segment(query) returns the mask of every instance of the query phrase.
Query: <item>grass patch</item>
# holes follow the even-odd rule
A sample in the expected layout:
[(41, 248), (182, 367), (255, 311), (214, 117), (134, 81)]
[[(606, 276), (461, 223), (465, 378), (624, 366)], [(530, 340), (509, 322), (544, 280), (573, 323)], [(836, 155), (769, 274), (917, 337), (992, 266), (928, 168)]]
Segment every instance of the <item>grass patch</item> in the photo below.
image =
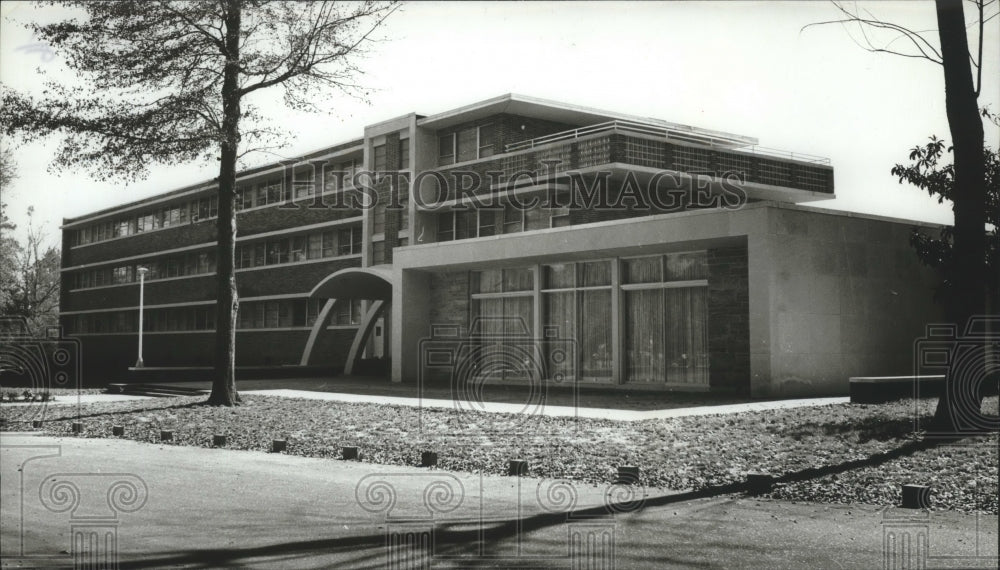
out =
[[(287, 439), (289, 454), (339, 459), (341, 446), (359, 446), (362, 462), (419, 466), (421, 451), (437, 451), (441, 469), (501, 475), (506, 473), (509, 458), (528, 459), (531, 475), (601, 484), (614, 481), (617, 465), (640, 465), (643, 485), (684, 491), (742, 481), (748, 472), (765, 471), (777, 476), (813, 469), (827, 469), (848, 464), (843, 471), (777, 486), (772, 497), (838, 503), (897, 504), (902, 483), (931, 485), (933, 509), (997, 513), (997, 435), (927, 448), (917, 448), (885, 460), (878, 457), (913, 447), (912, 417), (930, 418), (936, 401), (905, 401), (876, 405), (837, 405), (634, 422), (496, 414), (244, 395), (244, 405), (232, 409), (203, 406), (204, 397), (197, 397), (89, 404), (82, 409), (85, 437), (111, 437), (111, 425), (125, 425), (125, 439), (159, 443), (160, 429), (174, 430), (174, 445), (210, 446), (213, 433), (228, 434), (228, 448), (268, 451), (273, 439)], [(52, 408), (47, 415), (44, 432), (67, 435), (76, 413)], [(997, 397), (985, 401), (984, 412), (997, 414)], [(13, 422), (7, 429), (25, 429)]]

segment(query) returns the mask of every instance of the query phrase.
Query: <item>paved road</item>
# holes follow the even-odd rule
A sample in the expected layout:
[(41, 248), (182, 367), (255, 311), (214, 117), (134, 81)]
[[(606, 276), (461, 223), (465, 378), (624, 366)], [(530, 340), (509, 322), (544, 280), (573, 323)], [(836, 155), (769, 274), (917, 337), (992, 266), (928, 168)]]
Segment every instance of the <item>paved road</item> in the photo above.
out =
[[(582, 485), (564, 486), (538, 479), (491, 477), (251, 452), (144, 444), (122, 440), (61, 438), (0, 433), (0, 489), (2, 495), (0, 552), (4, 567), (71, 567), (71, 532), (116, 535), (122, 567), (402, 568), (422, 555), (436, 568), (505, 567), (575, 568), (603, 560), (617, 568), (694, 567), (747, 568), (882, 568), (885, 532), (899, 536), (925, 533), (930, 542), (928, 567), (996, 567), (996, 560), (975, 555), (997, 556), (997, 519), (952, 513), (924, 513), (859, 506), (812, 505), (725, 496), (703, 498), (655, 493), (630, 506), (622, 489)], [(432, 550), (406, 547), (420, 543), (421, 536), (432, 541)], [(390, 554), (399, 565), (387, 566)]]

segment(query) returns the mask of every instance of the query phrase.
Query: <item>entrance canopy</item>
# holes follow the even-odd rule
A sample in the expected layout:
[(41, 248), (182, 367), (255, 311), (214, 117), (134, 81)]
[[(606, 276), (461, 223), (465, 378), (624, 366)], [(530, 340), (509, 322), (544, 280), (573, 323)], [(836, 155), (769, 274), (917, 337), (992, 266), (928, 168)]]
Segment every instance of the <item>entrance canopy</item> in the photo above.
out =
[(313, 298), (340, 299), (358, 299), (391, 301), (392, 293), (392, 270), (387, 267), (368, 267), (366, 268), (348, 268), (340, 270), (328, 276), (315, 286), (309, 295)]

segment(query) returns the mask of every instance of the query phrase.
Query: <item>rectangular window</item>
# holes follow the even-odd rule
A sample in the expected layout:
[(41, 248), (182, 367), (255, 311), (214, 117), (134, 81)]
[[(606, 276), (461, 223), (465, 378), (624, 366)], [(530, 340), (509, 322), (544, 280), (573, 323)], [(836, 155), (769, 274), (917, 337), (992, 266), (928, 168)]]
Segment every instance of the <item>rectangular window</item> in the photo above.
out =
[[(337, 253), (337, 233), (330, 231), (322, 233), (322, 257), (325, 258), (334, 257)], [(344, 231), (348, 231), (348, 245), (349, 243), (349, 230), (341, 230), (340, 235), (343, 236)], [(348, 254), (349, 252), (349, 244), (348, 247)]]
[(301, 171), (295, 174), (294, 183), (294, 195), (296, 199), (304, 198), (312, 195), (314, 187), (313, 172), (310, 167), (310, 170)]
[(409, 149), (409, 138), (399, 140), (399, 168), (402, 170), (406, 170), (410, 168)]
[(439, 148), (438, 165), (441, 166), (454, 164), (456, 152), (455, 147), (455, 141), (456, 137), (455, 133), (451, 133), (439, 137)]
[(289, 262), (289, 240), (286, 238), (267, 242), (268, 253), (268, 257), (267, 261), (268, 265), (277, 264), (283, 264)]
[(523, 229), (523, 212), (517, 204), (508, 203), (504, 205), (503, 217), (504, 216), (503, 230), (505, 234), (521, 232)]
[(292, 301), (283, 300), (277, 302), (278, 308), (278, 327), (285, 328), (292, 326)]
[(307, 238), (308, 242), (306, 255), (308, 259), (320, 259), (323, 255), (323, 234), (310, 234)]
[(267, 182), (266, 191), (267, 199), (267, 203), (270, 204), (281, 202), (283, 200), (282, 183), (282, 179), (276, 179)]
[(491, 236), (496, 233), (496, 213), (494, 210), (486, 209), (480, 209), (478, 212), (478, 237), (484, 237)]
[(437, 234), (437, 241), (441, 242), (446, 241), (451, 241), (455, 239), (455, 213), (450, 211), (437, 214), (438, 227)]
[(360, 167), (357, 161), (351, 160), (341, 164), (341, 169), (344, 173), (343, 178), (342, 188), (354, 188), (354, 177)]
[(210, 217), (210, 200), (206, 198), (198, 200), (198, 205), (199, 219), (202, 220), (208, 219)]
[(467, 211), (455, 211), (455, 240), (472, 238), (476, 237), (476, 233), (478, 229), (478, 218), (476, 209)]
[(341, 229), (338, 233), (338, 244), (341, 255), (348, 255), (360, 253), (361, 249), (361, 233), (360, 228)]
[(306, 312), (305, 317), (305, 326), (312, 326), (315, 322), (326, 300), (318, 299), (308, 299), (305, 304), (305, 308)]
[(266, 255), (267, 247), (264, 242), (259, 242), (253, 245), (254, 251), (254, 267), (260, 267), (266, 265)]
[(290, 260), (291, 262), (304, 261), (306, 258), (306, 242), (307, 236), (296, 236), (292, 238)]
[(456, 161), (459, 163), (476, 159), (478, 154), (478, 129), (473, 127), (461, 130), (457, 134), (457, 157)]
[(388, 170), (387, 157), (387, 149), (385, 144), (374, 146), (373, 151), (374, 158), (373, 161), (373, 168), (377, 177)]
[(480, 158), (484, 158), (492, 156), (494, 154), (495, 134), (495, 128), (493, 124), (487, 124), (479, 127), (478, 156)]

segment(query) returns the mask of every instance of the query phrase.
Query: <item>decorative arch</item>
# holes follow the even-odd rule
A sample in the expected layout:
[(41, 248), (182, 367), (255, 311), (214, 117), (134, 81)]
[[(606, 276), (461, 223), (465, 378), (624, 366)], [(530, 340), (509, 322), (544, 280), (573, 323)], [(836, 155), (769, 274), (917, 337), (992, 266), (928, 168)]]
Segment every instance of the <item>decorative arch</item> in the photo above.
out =
[(351, 374), (358, 359), (379, 317), (386, 314), (391, 302), (393, 282), (391, 269), (382, 267), (368, 267), (366, 268), (347, 268), (334, 272), (319, 282), (310, 293), (310, 298), (328, 298), (316, 319), (304, 348), (300, 363), (303, 367), (308, 365), (320, 335), (326, 334), (328, 321), (337, 303), (350, 302), (351, 298), (374, 301), (364, 316), (352, 343), (344, 369), (344, 374)]

